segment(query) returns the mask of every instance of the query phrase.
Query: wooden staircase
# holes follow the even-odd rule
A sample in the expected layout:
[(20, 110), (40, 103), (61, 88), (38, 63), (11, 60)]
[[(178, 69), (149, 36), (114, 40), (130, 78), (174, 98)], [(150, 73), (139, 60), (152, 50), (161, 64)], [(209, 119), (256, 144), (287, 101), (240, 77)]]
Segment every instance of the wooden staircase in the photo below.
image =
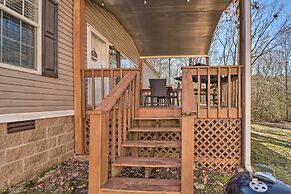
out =
[[(181, 141), (171, 140), (161, 140), (158, 138), (158, 134), (165, 133), (181, 133), (181, 120), (179, 117), (153, 118), (144, 117), (142, 118), (133, 118), (133, 126), (128, 131), (127, 141), (122, 144), (122, 155), (112, 162), (112, 176), (101, 189), (103, 193), (110, 194), (116, 193), (123, 194), (135, 194), (139, 193), (150, 194), (181, 194), (181, 189), (180, 175), (181, 161), (180, 156), (176, 157), (158, 157), (156, 154), (156, 149), (163, 148), (172, 148), (181, 149)], [(162, 179), (153, 175), (152, 172), (157, 169), (161, 170), (174, 169), (178, 172), (178, 176), (174, 177), (166, 177), (169, 179)], [(143, 177), (135, 178), (122, 173), (128, 169), (134, 170), (137, 169), (142, 169), (143, 173)], [(151, 138), (143, 139), (140, 138), (142, 133), (152, 134)], [(148, 151), (146, 156), (142, 154), (141, 149), (147, 149)]]

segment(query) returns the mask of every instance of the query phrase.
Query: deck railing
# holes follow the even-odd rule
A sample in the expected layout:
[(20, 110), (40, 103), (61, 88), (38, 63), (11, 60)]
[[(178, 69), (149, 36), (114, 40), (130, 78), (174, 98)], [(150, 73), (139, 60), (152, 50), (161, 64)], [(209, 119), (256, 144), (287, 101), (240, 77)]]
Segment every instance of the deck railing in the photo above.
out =
[(209, 168), (225, 170), (233, 169), (240, 164), (241, 158), (241, 104), (242, 90), (241, 86), (242, 72), (242, 66), (219, 66), (215, 67), (205, 66), (183, 67), (182, 82), (182, 167), (181, 171), (182, 187), (182, 193), (193, 193), (193, 172), (189, 169), (193, 169), (193, 163), (196, 167), (205, 168)]
[[(90, 134), (89, 157), (90, 162), (89, 165), (89, 193), (96, 193), (96, 191), (100, 191), (101, 188), (111, 176), (112, 172), (111, 167), (111, 163), (119, 156), (121, 156), (121, 144), (127, 141), (128, 130), (132, 125), (133, 119), (137, 112), (137, 108), (139, 104), (140, 91), (139, 88), (140, 72), (136, 70), (124, 71), (125, 75), (123, 77), (121, 71), (116, 72), (116, 75), (120, 75), (121, 78), (118, 83), (102, 101), (101, 104), (98, 105), (89, 113), (90, 117)], [(101, 71), (102, 75), (107, 75), (106, 71)], [(92, 75), (96, 75), (97, 71)], [(114, 75), (114, 72), (110, 74)]]
[[(82, 82), (81, 86), (82, 96), (81, 95), (82, 105), (81, 109), (82, 111), (82, 123), (84, 134), (84, 152), (87, 153), (89, 152), (89, 137), (90, 119), (88, 113), (90, 111), (95, 110), (96, 107), (100, 105), (100, 104), (109, 94), (113, 92), (113, 90), (124, 77), (128, 74), (132, 72), (139, 72), (139, 69), (135, 68), (93, 68), (95, 69), (89, 68), (83, 68), (81, 71), (81, 76)], [(138, 93), (135, 94), (138, 95)]]
[[(88, 98), (82, 100), (83, 102), (83, 110), (89, 110), (89, 109), (93, 110), (95, 106), (103, 100), (113, 89), (124, 76), (129, 73), (132, 72), (138, 71), (138, 69), (134, 68), (83, 68), (81, 71), (82, 85), (82, 89), (83, 97)], [(101, 99), (95, 99), (99, 97)]]
[(241, 83), (242, 75), (242, 66), (200, 66), (194, 67), (183, 67), (183, 80), (182, 105), (184, 113), (195, 113), (198, 118), (241, 118), (241, 111), (242, 101), (241, 103), (242, 93)]

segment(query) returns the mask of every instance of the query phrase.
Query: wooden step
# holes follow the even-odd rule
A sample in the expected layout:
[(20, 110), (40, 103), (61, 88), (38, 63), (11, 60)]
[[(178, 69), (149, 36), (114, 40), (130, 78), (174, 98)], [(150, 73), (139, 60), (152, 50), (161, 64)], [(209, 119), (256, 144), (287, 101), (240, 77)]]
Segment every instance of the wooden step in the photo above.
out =
[(177, 168), (181, 167), (181, 160), (179, 159), (161, 158), (143, 157), (122, 157), (118, 159), (113, 163), (113, 166), (118, 167), (132, 167), (159, 168)]
[(150, 148), (161, 147), (181, 147), (181, 142), (177, 141), (145, 141), (135, 140), (132, 140), (128, 141), (121, 146), (126, 147), (137, 147), (141, 148), (146, 147)]
[(147, 107), (143, 108), (138, 108), (137, 113), (138, 117), (154, 117), (152, 116), (157, 115), (157, 117), (179, 117), (181, 116), (182, 108), (180, 107)]
[(106, 184), (102, 187), (102, 191), (105, 193), (116, 193), (114, 192), (121, 194), (125, 193), (132, 194), (142, 193), (157, 194), (180, 194), (181, 186), (181, 185), (180, 181), (176, 180), (158, 179), (153, 179), (131, 178), (126, 178), (114, 177), (110, 179), (109, 179)]
[(177, 127), (141, 127), (139, 128), (133, 128), (129, 129), (129, 132), (181, 132), (181, 128)]

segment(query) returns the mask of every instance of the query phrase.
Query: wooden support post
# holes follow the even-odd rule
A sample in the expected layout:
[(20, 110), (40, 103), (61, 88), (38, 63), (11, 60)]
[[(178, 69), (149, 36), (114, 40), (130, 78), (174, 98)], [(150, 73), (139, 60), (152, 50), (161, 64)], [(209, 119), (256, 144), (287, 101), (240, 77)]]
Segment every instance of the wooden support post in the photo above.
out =
[(242, 101), (243, 111), (242, 133), (243, 137), (242, 145), (243, 149), (242, 152), (243, 160), (242, 162), (245, 169), (252, 172), (251, 163), (251, 76), (252, 72), (251, 61), (251, 4), (250, 0), (240, 0), (240, 64), (243, 65), (243, 93), (242, 97), (243, 97)]
[(108, 178), (108, 122), (108, 116), (105, 114), (99, 113), (95, 113), (90, 116), (90, 143), (89, 162), (90, 160), (89, 167), (89, 194), (101, 194), (101, 188), (106, 182)]
[(182, 194), (194, 194), (193, 189), (194, 168), (194, 116), (186, 115), (188, 116), (182, 116), (182, 155), (181, 176), (181, 188)]
[(140, 62), (139, 66), (140, 70), (140, 74), (138, 78), (139, 78), (140, 82), (139, 80), (139, 84), (140, 88), (139, 86), (139, 92), (137, 93), (141, 94), (139, 96), (139, 101), (137, 102), (142, 102), (142, 95), (143, 81), (144, 66), (144, 59), (140, 59), (139, 63)]
[(73, 17), (73, 35), (74, 39), (73, 52), (74, 74), (74, 102), (75, 136), (75, 150), (76, 154), (83, 154), (84, 150), (83, 142), (83, 134), (82, 113), (82, 107), (81, 94), (82, 96), (81, 89), (81, 68), (84, 64), (85, 49), (84, 45), (85, 37), (85, 19), (84, 15), (85, 5), (85, 0), (74, 0)]

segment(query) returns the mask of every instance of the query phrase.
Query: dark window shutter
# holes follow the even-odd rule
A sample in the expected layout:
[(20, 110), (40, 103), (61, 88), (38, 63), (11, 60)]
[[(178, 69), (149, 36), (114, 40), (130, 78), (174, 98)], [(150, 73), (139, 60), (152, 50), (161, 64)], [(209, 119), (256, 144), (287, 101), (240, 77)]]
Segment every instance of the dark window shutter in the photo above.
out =
[(58, 22), (58, 4), (54, 1), (56, 0), (43, 0), (42, 3), (43, 3), (42, 12), (42, 74), (45, 76), (57, 78), (58, 76)]

